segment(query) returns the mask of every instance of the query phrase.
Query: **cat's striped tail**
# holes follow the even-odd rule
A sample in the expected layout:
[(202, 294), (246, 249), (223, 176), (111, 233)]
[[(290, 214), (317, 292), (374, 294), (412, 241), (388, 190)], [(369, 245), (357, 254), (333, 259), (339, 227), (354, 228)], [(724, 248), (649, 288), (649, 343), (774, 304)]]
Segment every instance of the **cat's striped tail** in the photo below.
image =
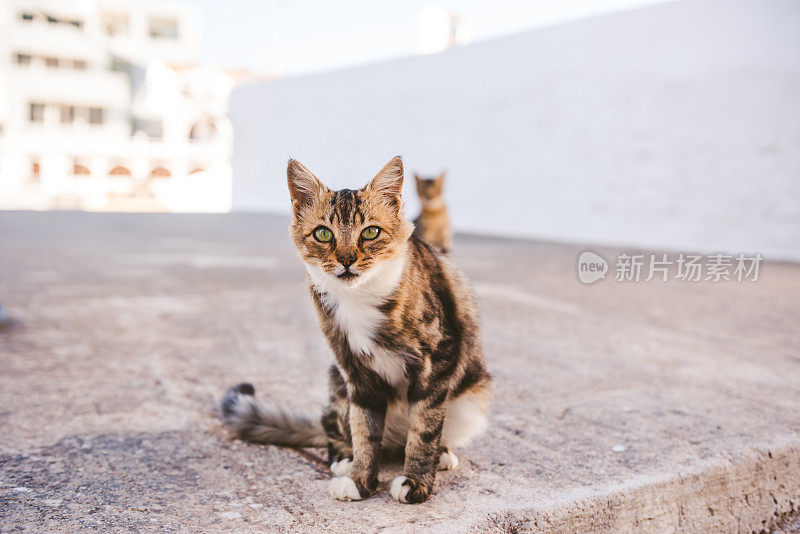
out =
[(291, 447), (327, 447), (327, 438), (319, 419), (302, 414), (294, 413), (272, 403), (261, 402), (254, 397), (255, 391), (251, 384), (243, 383), (229, 389), (224, 396), (221, 405), (221, 417), (226, 427), (237, 437), (245, 441)]

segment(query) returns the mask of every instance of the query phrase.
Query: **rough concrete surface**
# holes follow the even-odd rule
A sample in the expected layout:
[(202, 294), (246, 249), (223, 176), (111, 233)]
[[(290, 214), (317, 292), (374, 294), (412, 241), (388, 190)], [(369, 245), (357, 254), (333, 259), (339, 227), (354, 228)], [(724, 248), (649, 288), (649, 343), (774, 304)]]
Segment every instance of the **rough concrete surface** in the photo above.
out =
[[(459, 469), (439, 475), (432, 500), (417, 506), (394, 503), (384, 489), (401, 466), (386, 466), (379, 495), (359, 503), (335, 502), (327, 494), (328, 473), (318, 450), (298, 451), (229, 441), (214, 412), (223, 389), (243, 379), (254, 383), (260, 396), (281, 399), (296, 408), (318, 411), (325, 399), (325, 378), (331, 355), (316, 325), (300, 264), (288, 239), (284, 218), (261, 215), (137, 215), (0, 212), (0, 299), (7, 317), (0, 327), (0, 531), (186, 531), (507, 532), (534, 531), (741, 532), (797, 529), (800, 481), (800, 265), (766, 262), (756, 283), (615, 282), (612, 275), (593, 285), (581, 285), (575, 273), (580, 246), (457, 235), (454, 257), (474, 283), (481, 307), (486, 358), (496, 380), (492, 422), (486, 434), (460, 453)], [(593, 249), (612, 260), (619, 250)]]

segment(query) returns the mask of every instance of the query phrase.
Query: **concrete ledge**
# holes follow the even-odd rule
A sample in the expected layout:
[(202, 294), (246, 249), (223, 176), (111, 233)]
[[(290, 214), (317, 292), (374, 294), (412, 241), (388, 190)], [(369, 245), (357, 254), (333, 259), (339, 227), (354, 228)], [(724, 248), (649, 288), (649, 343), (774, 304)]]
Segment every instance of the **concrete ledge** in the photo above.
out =
[[(317, 450), (301, 452), (229, 441), (213, 413), (224, 388), (243, 379), (255, 383), (258, 395), (280, 399), (297, 409), (315, 411), (325, 402), (325, 374), (331, 358), (315, 322), (299, 262), (289, 242), (284, 218), (259, 215), (194, 216), (0, 212), (0, 299), (8, 319), (0, 327), (0, 531), (38, 531), (391, 532), (729, 532), (792, 531), (800, 499), (799, 265), (766, 260), (757, 283), (614, 282), (613, 277), (589, 286), (579, 283), (574, 269), (582, 247), (457, 235), (455, 257), (473, 282), (481, 306), (485, 352), (496, 382), (492, 421), (486, 434), (460, 453), (459, 469), (439, 475), (433, 499), (419, 507), (393, 503), (385, 488), (401, 466), (385, 466), (378, 495), (360, 503), (336, 503), (327, 496), (328, 471)], [(621, 251), (598, 249), (609, 260)]]
[(702, 467), (692, 474), (675, 473), (664, 475), (664, 480), (650, 482), (636, 481), (617, 491), (592, 495), (573, 495), (570, 504), (542, 509), (532, 508), (499, 514), (469, 528), (474, 532), (498, 531), (503, 532), (677, 532), (769, 532), (778, 523), (797, 512), (797, 501), (800, 484), (800, 451), (795, 443), (774, 451), (757, 451)]

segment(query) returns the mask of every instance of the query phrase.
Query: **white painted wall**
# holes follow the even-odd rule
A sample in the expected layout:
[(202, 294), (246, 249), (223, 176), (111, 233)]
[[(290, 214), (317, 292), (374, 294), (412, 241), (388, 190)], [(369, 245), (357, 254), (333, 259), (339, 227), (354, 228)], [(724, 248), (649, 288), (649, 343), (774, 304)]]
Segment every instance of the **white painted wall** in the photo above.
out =
[[(288, 156), (302, 160), (332, 187), (361, 185), (393, 155), (403, 154), (407, 169), (433, 173), (444, 167), (450, 171), (448, 198), (457, 230), (605, 244), (622, 244), (691, 251), (761, 252), (769, 259), (800, 258), (800, 3), (796, 0), (696, 0), (671, 3), (564, 25), (425, 56), (320, 75), (251, 84), (233, 92), (230, 112), (236, 133), (234, 156), (234, 209), (284, 211), (289, 207), (284, 174)], [(414, 215), (413, 180), (406, 180), (409, 215)]]

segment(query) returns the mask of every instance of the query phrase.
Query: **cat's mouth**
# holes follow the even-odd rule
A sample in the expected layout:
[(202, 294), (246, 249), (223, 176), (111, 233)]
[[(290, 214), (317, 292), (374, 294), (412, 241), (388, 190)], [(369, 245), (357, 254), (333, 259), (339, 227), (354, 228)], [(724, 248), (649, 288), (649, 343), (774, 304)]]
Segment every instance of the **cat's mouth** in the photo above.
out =
[(345, 270), (344, 272), (338, 275), (337, 274), (337, 278), (345, 280), (347, 280), (355, 278), (359, 275), (348, 270)]

